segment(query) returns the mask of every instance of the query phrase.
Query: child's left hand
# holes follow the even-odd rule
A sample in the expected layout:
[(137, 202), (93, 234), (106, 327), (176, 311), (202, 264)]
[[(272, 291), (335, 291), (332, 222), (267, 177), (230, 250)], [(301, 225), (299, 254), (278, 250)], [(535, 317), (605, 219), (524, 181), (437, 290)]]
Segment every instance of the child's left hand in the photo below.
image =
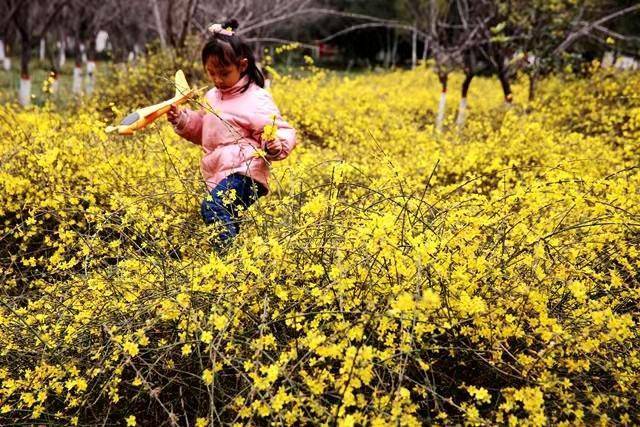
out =
[(279, 154), (282, 150), (283, 146), (281, 140), (277, 139), (265, 142), (265, 151), (270, 155), (275, 155)]

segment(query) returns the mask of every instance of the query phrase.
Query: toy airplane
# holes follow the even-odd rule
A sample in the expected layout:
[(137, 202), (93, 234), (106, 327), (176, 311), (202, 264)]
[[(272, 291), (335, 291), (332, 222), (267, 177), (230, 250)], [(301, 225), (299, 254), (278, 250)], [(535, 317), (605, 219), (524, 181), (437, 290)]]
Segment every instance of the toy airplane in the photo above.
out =
[(168, 112), (172, 105), (179, 105), (185, 103), (207, 87), (196, 89), (191, 89), (188, 84), (182, 70), (178, 70), (175, 75), (175, 85), (176, 89), (175, 96), (168, 100), (154, 105), (139, 109), (125, 117), (117, 126), (109, 126), (104, 130), (108, 133), (117, 131), (121, 135), (131, 135), (135, 132), (144, 128), (161, 116)]

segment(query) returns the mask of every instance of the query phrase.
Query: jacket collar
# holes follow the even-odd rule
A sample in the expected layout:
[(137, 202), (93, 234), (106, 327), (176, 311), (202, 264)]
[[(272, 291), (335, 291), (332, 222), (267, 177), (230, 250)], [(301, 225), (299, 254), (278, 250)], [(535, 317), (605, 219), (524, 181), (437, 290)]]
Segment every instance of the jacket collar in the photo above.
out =
[(234, 85), (232, 87), (224, 89), (216, 89), (219, 91), (221, 99), (226, 99), (234, 97), (239, 94), (249, 81), (249, 76), (245, 75)]

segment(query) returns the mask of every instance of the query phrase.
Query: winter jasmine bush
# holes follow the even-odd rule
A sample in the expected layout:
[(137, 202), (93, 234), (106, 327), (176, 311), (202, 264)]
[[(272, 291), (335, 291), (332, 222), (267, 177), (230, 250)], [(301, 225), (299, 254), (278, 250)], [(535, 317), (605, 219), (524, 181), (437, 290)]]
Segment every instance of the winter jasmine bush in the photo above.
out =
[[(273, 94), (284, 115), (301, 131), (301, 144), (288, 160), (274, 165), (273, 194), (245, 211), (243, 231), (225, 258), (210, 253), (207, 242), (214, 231), (200, 224), (198, 205), (205, 188), (199, 177), (197, 148), (180, 141), (163, 121), (130, 139), (106, 137), (104, 101), (113, 102), (114, 116), (142, 100), (127, 98), (124, 82), (79, 112), (0, 106), (0, 293), (0, 419), (2, 423), (219, 425), (228, 424), (450, 425), (638, 423), (639, 318), (640, 176), (637, 165), (640, 130), (640, 100), (631, 89), (640, 85), (640, 75), (595, 73), (587, 79), (550, 78), (541, 85), (539, 101), (525, 106), (502, 107), (499, 83), (478, 78), (470, 93), (471, 110), (466, 129), (432, 132), (439, 85), (430, 71), (419, 69), (345, 78), (315, 70), (299, 80), (281, 75), (273, 84)], [(139, 79), (155, 100), (163, 89), (161, 82)], [(146, 65), (140, 64), (129, 75), (146, 75)]]

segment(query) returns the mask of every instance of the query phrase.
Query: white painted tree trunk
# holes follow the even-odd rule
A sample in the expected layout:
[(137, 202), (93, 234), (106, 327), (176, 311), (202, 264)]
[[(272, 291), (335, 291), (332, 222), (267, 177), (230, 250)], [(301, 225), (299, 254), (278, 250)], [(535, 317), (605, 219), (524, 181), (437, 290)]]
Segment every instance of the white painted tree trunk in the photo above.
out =
[(386, 34), (386, 47), (384, 53), (384, 68), (387, 69), (390, 67), (391, 59), (391, 51), (392, 49), (390, 37), (390, 31), (391, 30), (387, 29)]
[(11, 69), (11, 59), (7, 57), (5, 57), (3, 61), (3, 67), (5, 71), (10, 71)]
[(59, 80), (58, 76), (55, 76), (51, 84), (51, 94), (57, 94), (59, 90)]
[(95, 71), (96, 67), (94, 61), (89, 61), (86, 66), (85, 87), (85, 91), (88, 95), (92, 95), (95, 85)]
[(20, 79), (19, 96), (19, 100), (20, 104), (24, 107), (29, 105), (31, 101), (31, 78), (26, 79), (22, 78)]
[(62, 69), (62, 68), (66, 62), (66, 57), (65, 46), (64, 42), (60, 42), (59, 44), (60, 46), (59, 51), (59, 55), (58, 64), (60, 69)]
[(108, 38), (108, 33), (102, 30), (100, 30), (97, 35), (96, 37), (95, 44), (95, 49), (97, 53), (99, 53), (106, 49)]
[(40, 41), (39, 52), (39, 57), (40, 61), (44, 61), (45, 60), (46, 48), (46, 43), (44, 38), (43, 37)]
[(446, 104), (446, 91), (442, 91), (441, 94), (439, 103), (437, 116), (436, 121), (436, 131), (441, 133), (443, 124), (445, 114)]
[(2, 39), (0, 39), (0, 61), (4, 61), (5, 57), (5, 52), (4, 43)]
[(75, 66), (73, 72), (72, 88), (72, 92), (75, 94), (80, 94), (82, 90), (82, 67), (78, 66)]
[(412, 36), (412, 68), (415, 68), (417, 64), (417, 30), (414, 26)]
[(85, 46), (82, 42), (80, 45), (81, 59), (82, 64), (86, 64), (88, 60)]
[(428, 40), (425, 36), (424, 42), (422, 56), (422, 60), (426, 60), (427, 59), (428, 49)]
[(457, 123), (458, 128), (462, 128), (464, 126), (466, 118), (467, 110), (467, 99), (465, 98), (461, 98), (459, 106), (458, 113), (456, 120), (456, 125)]

